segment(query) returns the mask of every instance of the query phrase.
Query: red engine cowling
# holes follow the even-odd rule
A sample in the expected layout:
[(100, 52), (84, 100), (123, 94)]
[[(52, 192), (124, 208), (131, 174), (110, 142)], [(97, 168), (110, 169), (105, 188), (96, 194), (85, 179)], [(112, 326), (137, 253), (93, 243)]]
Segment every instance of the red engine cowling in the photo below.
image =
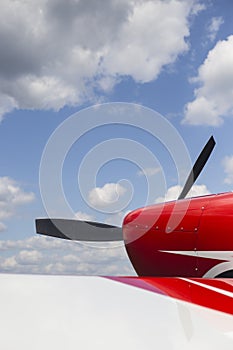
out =
[(123, 225), (123, 235), (126, 248), (129, 257), (138, 275), (145, 276), (156, 276), (213, 277), (227, 273), (227, 277), (233, 277), (233, 193), (212, 195), (154, 205), (133, 211), (125, 217)]

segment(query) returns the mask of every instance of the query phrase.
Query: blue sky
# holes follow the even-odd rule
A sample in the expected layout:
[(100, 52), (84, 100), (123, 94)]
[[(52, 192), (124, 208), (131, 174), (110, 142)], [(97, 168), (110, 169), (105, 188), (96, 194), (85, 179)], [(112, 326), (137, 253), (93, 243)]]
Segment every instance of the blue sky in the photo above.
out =
[[(231, 0), (215, 1), (153, 1), (147, 0), (121, 1), (47, 0), (39, 1), (18, 1), (2, 0), (0, 7), (0, 117), (0, 143), (2, 154), (0, 161), (0, 272), (99, 274), (133, 274), (122, 245), (108, 244), (101, 248), (49, 239), (35, 235), (34, 218), (48, 215), (42, 203), (39, 182), (41, 157), (46, 144), (55, 130), (66, 124), (72, 114), (79, 112), (80, 129), (89, 119), (102, 122), (101, 111), (110, 116), (111, 108), (120, 108), (116, 102), (124, 103), (133, 112), (136, 104), (147, 121), (147, 108), (160, 114), (182, 138), (193, 162), (208, 139), (213, 134), (217, 144), (212, 156), (190, 195), (231, 191), (233, 183), (233, 150), (232, 146), (233, 110), (233, 31), (232, 16), (233, 4)], [(147, 180), (154, 184), (154, 192), (149, 203), (175, 198), (180, 190), (175, 161), (164, 145), (146, 131), (122, 123), (114, 124), (109, 116), (108, 125), (93, 128), (69, 147), (62, 171), (62, 178), (65, 195), (76, 217), (120, 224), (126, 212), (146, 204)], [(99, 173), (94, 173), (94, 165), (90, 163), (84, 184), (87, 197), (86, 202), (82, 199), (78, 182), (79, 167), (86, 155), (107, 140), (102, 152), (96, 153), (94, 158), (97, 163), (108, 150), (112, 159), (101, 167)], [(117, 158), (116, 149), (120, 152), (120, 138), (138, 143), (157, 158), (158, 162), (151, 165), (138, 159), (144, 166), (144, 176), (135, 161), (136, 152), (127, 153), (128, 160)], [(104, 212), (110, 208), (105, 204), (116, 200), (116, 189), (119, 197), (115, 207), (118, 211), (114, 215)], [(50, 199), (54, 206), (54, 214), (59, 214), (59, 204), (53, 195)], [(97, 178), (93, 186), (88, 182), (91, 174)], [(48, 183), (54, 179), (48, 169)], [(110, 142), (117, 137), (119, 147)], [(132, 199), (126, 204), (133, 187)], [(59, 155), (58, 146), (53, 158)], [(136, 114), (131, 123), (136, 123)], [(128, 179), (127, 183), (118, 181)], [(69, 132), (66, 136), (69, 141)]]

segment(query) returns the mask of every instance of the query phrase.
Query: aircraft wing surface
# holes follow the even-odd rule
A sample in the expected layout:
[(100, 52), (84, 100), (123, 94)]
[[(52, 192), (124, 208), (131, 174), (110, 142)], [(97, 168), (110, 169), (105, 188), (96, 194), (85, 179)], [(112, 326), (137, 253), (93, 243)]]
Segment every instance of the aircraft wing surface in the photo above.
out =
[(233, 280), (216, 280), (169, 278), (103, 277), (57, 276), (33, 275), (18, 275), (0, 274), (0, 349), (8, 350), (17, 349), (27, 350), (52, 349), (60, 350), (85, 349), (118, 349), (180, 349), (216, 349), (233, 350)]

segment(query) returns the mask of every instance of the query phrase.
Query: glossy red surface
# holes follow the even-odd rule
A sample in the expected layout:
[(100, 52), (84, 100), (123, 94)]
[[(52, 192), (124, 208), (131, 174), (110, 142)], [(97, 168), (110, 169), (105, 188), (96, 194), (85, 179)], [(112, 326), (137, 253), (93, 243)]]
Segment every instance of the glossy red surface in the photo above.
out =
[(210, 272), (210, 277), (214, 277), (226, 271), (233, 270), (233, 193), (226, 193), (224, 194), (205, 196), (159, 204), (136, 210), (128, 214), (125, 219), (123, 225), (123, 235), (127, 252), (132, 263), (139, 276), (162, 276), (203, 277)]
[(114, 280), (153, 292), (162, 294), (181, 300), (223, 312), (233, 315), (233, 279), (192, 279), (174, 278), (130, 277), (110, 277)]

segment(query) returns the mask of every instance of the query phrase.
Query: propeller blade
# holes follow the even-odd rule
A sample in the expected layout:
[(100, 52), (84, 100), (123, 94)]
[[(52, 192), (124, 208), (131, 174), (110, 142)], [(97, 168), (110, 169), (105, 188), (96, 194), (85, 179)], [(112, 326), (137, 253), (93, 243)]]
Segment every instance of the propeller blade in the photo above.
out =
[(101, 223), (85, 221), (74, 220), (64, 219), (36, 219), (36, 232), (40, 234), (64, 239), (82, 241), (114, 241), (123, 240), (122, 229), (119, 227)]
[(215, 145), (216, 144), (213, 136), (211, 136), (196, 161), (188, 177), (181, 193), (178, 198), (178, 200), (181, 199), (185, 198), (185, 197), (195, 182), (206, 163)]

